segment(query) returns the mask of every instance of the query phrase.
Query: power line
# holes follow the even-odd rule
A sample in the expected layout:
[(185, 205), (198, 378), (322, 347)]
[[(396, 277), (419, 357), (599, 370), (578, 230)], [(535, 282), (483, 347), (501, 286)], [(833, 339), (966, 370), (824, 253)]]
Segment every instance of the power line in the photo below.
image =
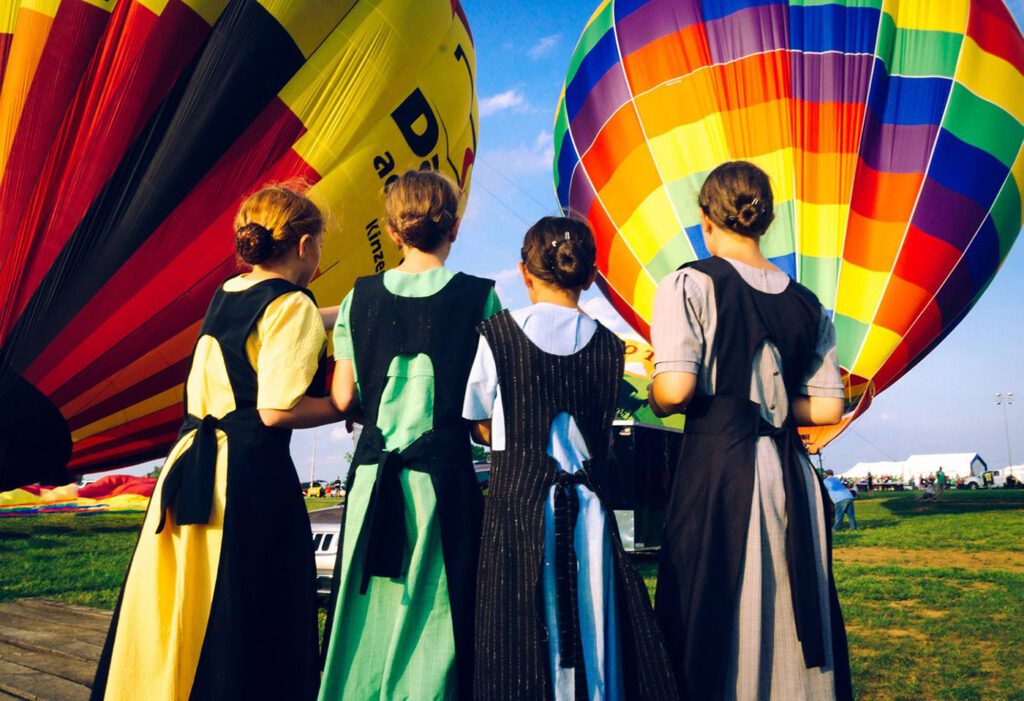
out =
[(530, 225), (528, 221), (485, 186), (479, 178), (473, 179), (473, 185), (481, 188), (486, 193), (489, 195), (510, 213), (518, 219), (525, 225)]
[(515, 188), (520, 192), (539, 206), (544, 213), (548, 213), (552, 210), (550, 204), (543, 203), (507, 176), (499, 169), (492, 165), (482, 158), (477, 156), (476, 161), (481, 163), (499, 175), (504, 180)]
[(851, 427), (846, 428), (850, 433), (874, 448), (879, 452), (890, 460), (898, 463), (898, 459), (879, 446), (862, 435)]

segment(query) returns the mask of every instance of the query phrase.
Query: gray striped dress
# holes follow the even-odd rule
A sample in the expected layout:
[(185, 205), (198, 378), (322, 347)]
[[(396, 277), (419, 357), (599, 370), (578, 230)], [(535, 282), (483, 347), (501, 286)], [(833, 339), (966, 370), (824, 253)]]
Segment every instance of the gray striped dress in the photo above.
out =
[[(823, 586), (819, 586), (827, 665), (807, 670), (796, 631), (785, 551), (786, 510), (780, 458), (771, 437), (761, 437), (757, 443), (753, 494), (736, 618), (729, 623), (732, 630), (727, 677), (727, 699), (831, 699), (835, 697), (832, 667), (825, 519), (817, 478), (806, 479), (818, 574)], [(716, 309), (713, 283), (706, 274), (689, 268), (672, 273), (660, 283), (655, 300), (651, 327), (655, 358), (655, 373), (678, 371), (697, 374), (699, 394), (714, 395), (716, 384)], [(751, 371), (750, 399), (760, 405), (763, 418), (775, 426), (782, 426), (790, 410), (778, 352), (768, 341), (757, 351)], [(808, 396), (843, 397), (843, 387), (836, 358), (834, 328), (828, 316), (822, 313), (815, 356), (800, 391)], [(790, 280), (784, 272), (763, 270), (726, 258), (752, 288), (771, 294), (783, 292)]]

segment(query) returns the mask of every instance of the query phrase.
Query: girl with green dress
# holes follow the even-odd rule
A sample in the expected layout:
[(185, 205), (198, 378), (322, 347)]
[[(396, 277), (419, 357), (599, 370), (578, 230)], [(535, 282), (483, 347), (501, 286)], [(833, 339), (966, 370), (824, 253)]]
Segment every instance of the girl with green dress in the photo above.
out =
[(324, 642), (324, 671), (319, 698), (323, 700), (470, 698), (472, 691), (473, 613), (483, 500), (473, 471), (468, 422), (460, 416), (465, 389), (477, 344), (476, 325), (501, 309), (492, 282), (452, 271), (443, 265), (457, 236), (457, 193), (448, 179), (434, 172), (410, 171), (399, 177), (387, 192), (387, 232), (405, 256), (401, 265), (380, 275), (359, 279), (340, 307), (334, 334), (336, 364), (332, 394), (339, 407), (360, 406), (365, 420), (347, 480), (347, 501)]

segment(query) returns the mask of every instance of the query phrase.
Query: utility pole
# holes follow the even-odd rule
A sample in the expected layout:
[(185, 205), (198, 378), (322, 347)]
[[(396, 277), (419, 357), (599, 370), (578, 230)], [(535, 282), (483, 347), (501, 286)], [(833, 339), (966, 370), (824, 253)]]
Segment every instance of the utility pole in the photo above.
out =
[(316, 432), (314, 429), (313, 434), (313, 442), (311, 462), (310, 469), (310, 474), (309, 489), (311, 493), (313, 487), (315, 466), (316, 454)]
[(1007, 444), (1008, 458), (1007, 468), (1013, 465), (1011, 443), (1008, 420), (1008, 406), (1014, 404), (1014, 396), (1012, 392), (1008, 392), (1004, 394), (1000, 393), (995, 393), (996, 404), (1003, 406), (1004, 424)]

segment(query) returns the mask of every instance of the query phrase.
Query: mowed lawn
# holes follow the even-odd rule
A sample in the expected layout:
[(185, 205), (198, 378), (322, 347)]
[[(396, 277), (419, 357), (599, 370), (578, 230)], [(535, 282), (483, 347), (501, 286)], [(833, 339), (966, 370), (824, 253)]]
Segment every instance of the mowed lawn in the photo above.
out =
[[(856, 695), (861, 699), (1024, 699), (1024, 491), (995, 490), (977, 493), (947, 491), (941, 503), (915, 502), (918, 493), (879, 495), (857, 501), (858, 533), (841, 532), (835, 538), (835, 574), (849, 633)], [(0, 601), (29, 597), (45, 597), (108, 609), (114, 605), (141, 524), (142, 514), (122, 515), (58, 515), (0, 519)], [(653, 591), (657, 573), (654, 559), (639, 559), (637, 563)], [(332, 504), (333, 500), (307, 500), (313, 509)]]

